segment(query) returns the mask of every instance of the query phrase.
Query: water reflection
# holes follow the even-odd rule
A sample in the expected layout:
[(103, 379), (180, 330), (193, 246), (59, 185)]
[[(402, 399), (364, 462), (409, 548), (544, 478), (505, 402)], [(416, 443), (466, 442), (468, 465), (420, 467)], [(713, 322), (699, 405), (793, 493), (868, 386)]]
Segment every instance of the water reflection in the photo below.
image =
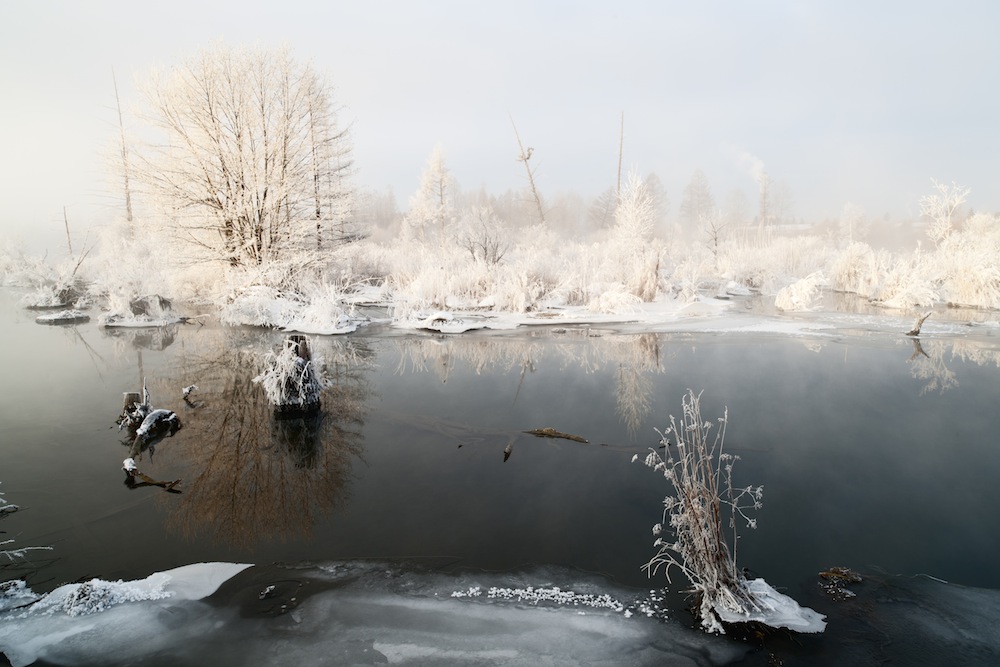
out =
[(198, 336), (199, 354), (182, 361), (170, 383), (180, 387), (188, 378), (199, 385), (198, 400), (186, 415), (185, 434), (177, 454), (183, 461), (184, 494), (169, 511), (168, 526), (188, 537), (209, 534), (215, 540), (238, 546), (308, 536), (316, 519), (338, 508), (345, 500), (352, 467), (362, 454), (362, 431), (371, 390), (366, 379), (371, 354), (358, 342), (347, 339), (321, 347), (330, 383), (322, 395), (322, 410), (316, 415), (277, 419), (261, 388), (253, 382), (261, 356), (275, 345), (274, 337), (266, 334), (237, 336), (233, 341), (222, 332), (213, 338)]
[(129, 348), (140, 349), (146, 349), (152, 351), (163, 351), (174, 343), (177, 335), (179, 324), (170, 324), (165, 326), (155, 327), (104, 327), (100, 329), (103, 335), (115, 342), (117, 348), (121, 350)]
[[(922, 341), (916, 338), (912, 338), (913, 352), (908, 361), (911, 365), (911, 376), (925, 382), (920, 394), (922, 395), (936, 391), (943, 393), (948, 390), (958, 387), (958, 382), (955, 372), (948, 368), (945, 362), (945, 357), (950, 344), (940, 340)], [(956, 343), (952, 343), (951, 347), (954, 351)]]
[(633, 438), (640, 427), (650, 415), (654, 404), (652, 375), (664, 373), (661, 335), (652, 333), (605, 335), (588, 327), (578, 329), (542, 330), (526, 337), (431, 337), (395, 339), (396, 374), (433, 372), (441, 383), (446, 383), (457, 365), (464, 362), (476, 374), (517, 371), (519, 375), (518, 387), (513, 399), (516, 404), (522, 386), (528, 376), (534, 373), (543, 358), (556, 360), (563, 369), (574, 365), (588, 374), (614, 368), (616, 407), (619, 418)]

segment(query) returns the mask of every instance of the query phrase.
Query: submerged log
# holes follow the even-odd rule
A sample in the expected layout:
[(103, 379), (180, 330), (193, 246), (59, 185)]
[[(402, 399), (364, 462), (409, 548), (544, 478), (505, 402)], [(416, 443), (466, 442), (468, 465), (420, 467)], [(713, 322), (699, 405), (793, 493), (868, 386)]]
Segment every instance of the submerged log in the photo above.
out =
[(582, 443), (589, 443), (589, 440), (577, 435), (562, 432), (550, 427), (544, 427), (546, 428), (535, 429), (526, 431), (524, 432), (538, 437), (555, 438), (565, 439)]

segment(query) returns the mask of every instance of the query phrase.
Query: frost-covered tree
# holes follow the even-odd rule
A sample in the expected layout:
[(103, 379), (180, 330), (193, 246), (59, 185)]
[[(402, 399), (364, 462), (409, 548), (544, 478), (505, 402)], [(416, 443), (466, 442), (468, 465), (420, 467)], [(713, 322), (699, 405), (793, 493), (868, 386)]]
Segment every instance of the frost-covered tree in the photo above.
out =
[(727, 225), (731, 225), (737, 227), (744, 225), (750, 218), (750, 203), (744, 191), (739, 189), (733, 189), (726, 198), (723, 214)]
[(755, 175), (758, 185), (758, 215), (757, 219), (759, 231), (762, 231), (774, 222), (774, 215), (772, 203), (771, 184), (771, 180), (768, 174), (761, 168)]
[(695, 229), (701, 219), (711, 213), (715, 207), (715, 203), (707, 177), (701, 169), (695, 169), (690, 181), (683, 191), (680, 206), (680, 215), (689, 228)]
[(722, 244), (726, 228), (728, 224), (725, 217), (719, 209), (713, 209), (699, 218), (699, 225), (703, 232), (703, 237), (706, 244), (712, 253), (714, 259), (717, 261), (719, 257), (720, 248)]
[(502, 223), (491, 206), (472, 206), (462, 214), (461, 227), (458, 237), (459, 244), (469, 252), (474, 261), (490, 264), (498, 264), (511, 248), (512, 243)]
[(288, 49), (235, 48), (217, 44), (167, 71), (153, 73), (145, 89), (149, 122), (162, 133), (162, 141), (145, 147), (135, 174), (164, 213), (178, 238), (196, 245), (233, 266), (253, 266), (284, 259), (301, 250), (325, 245), (351, 211), (352, 192), (348, 177), (351, 167), (351, 147), (347, 131), (338, 124), (329, 84), (309, 65), (296, 62)]
[(655, 298), (659, 288), (660, 248), (652, 242), (656, 218), (655, 201), (642, 180), (635, 174), (631, 174), (621, 193), (615, 212), (609, 257), (621, 272), (620, 278), (627, 293), (643, 301), (649, 302)]
[(659, 177), (654, 173), (649, 173), (644, 180), (644, 184), (645, 188), (652, 200), (653, 204), (655, 222), (654, 223), (656, 231), (663, 233), (667, 227), (667, 222), (671, 203), (665, 187)]
[(845, 239), (850, 244), (859, 241), (864, 241), (868, 234), (869, 228), (869, 222), (862, 208), (851, 203), (846, 203), (843, 209), (839, 221), (839, 229), (841, 238)]
[(394, 236), (398, 233), (402, 215), (398, 208), (395, 195), (390, 187), (381, 191), (370, 189), (364, 189), (358, 192), (355, 218), (358, 226), (373, 234), (377, 233), (386, 236)]
[(937, 193), (921, 197), (919, 203), (921, 215), (930, 219), (930, 226), (927, 231), (928, 236), (938, 245), (954, 231), (955, 217), (958, 210), (965, 202), (971, 191), (971, 188), (954, 184), (948, 185), (932, 179), (932, 183)]
[(589, 205), (587, 215), (588, 221), (593, 229), (603, 229), (611, 226), (614, 219), (614, 214), (618, 197), (614, 188), (608, 188), (595, 198)]
[(442, 243), (456, 216), (454, 200), (455, 181), (445, 164), (445, 158), (442, 146), (437, 145), (432, 152), (422, 174), (420, 187), (410, 199), (410, 208), (403, 220), (403, 237), (426, 241), (435, 235)]

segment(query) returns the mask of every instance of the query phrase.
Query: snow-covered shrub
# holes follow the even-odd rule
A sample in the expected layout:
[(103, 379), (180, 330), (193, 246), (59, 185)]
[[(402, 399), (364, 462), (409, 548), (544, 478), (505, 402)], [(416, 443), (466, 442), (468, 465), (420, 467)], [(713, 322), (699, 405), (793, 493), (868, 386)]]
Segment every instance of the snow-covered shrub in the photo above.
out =
[(754, 238), (734, 234), (725, 241), (720, 248), (717, 264), (722, 274), (728, 279), (762, 292), (774, 294), (782, 287), (825, 267), (829, 259), (829, 248), (820, 236), (777, 236), (769, 234)]
[(817, 271), (779, 290), (775, 300), (776, 307), (786, 311), (804, 311), (811, 310), (815, 301), (820, 295), (826, 279), (822, 271)]
[(498, 264), (510, 250), (513, 244), (508, 232), (493, 210), (491, 206), (473, 206), (463, 212), (458, 224), (457, 241), (462, 248), (469, 252), (473, 260), (491, 264)]
[(919, 249), (911, 255), (898, 257), (886, 269), (872, 298), (883, 305), (891, 308), (906, 309), (930, 306), (940, 301), (938, 282), (928, 270), (929, 266), (923, 254)]
[[(670, 569), (675, 567), (687, 577), (699, 598), (698, 615), (705, 631), (724, 633), (723, 622), (733, 623), (751, 621), (807, 632), (821, 632), (825, 626), (821, 616), (812, 610), (800, 608), (793, 600), (776, 592), (762, 580), (748, 581), (736, 561), (737, 522), (746, 522), (747, 527), (756, 528), (756, 520), (748, 513), (761, 507), (762, 486), (733, 487), (732, 470), (737, 457), (723, 452), (728, 415), (719, 418), (719, 429), (711, 437), (713, 423), (703, 420), (700, 411), (700, 395), (689, 390), (682, 403), (683, 414), (679, 422), (671, 415), (671, 426), (660, 436), (666, 459), (653, 448), (644, 460), (645, 465), (661, 473), (670, 485), (673, 494), (665, 497), (662, 521), (653, 527), (657, 552), (644, 567), (651, 577), (662, 567), (669, 582)], [(732, 536), (732, 551), (726, 535)]]
[(989, 214), (979, 213), (967, 219), (960, 231), (954, 232), (945, 238), (927, 261), (933, 268), (929, 270), (941, 283), (941, 298), (951, 304), (991, 309), (1000, 308), (1000, 270), (996, 261), (1000, 254), (1000, 217)]
[(303, 308), (303, 302), (294, 295), (289, 295), (272, 286), (256, 285), (243, 288), (232, 295), (228, 302), (221, 306), (219, 314), (222, 324), (234, 326), (243, 325), (267, 327), (281, 326), (297, 317)]
[(867, 243), (856, 242), (850, 244), (833, 258), (829, 273), (830, 287), (836, 291), (847, 292), (870, 298), (876, 294), (882, 276), (886, 274), (892, 261), (890, 253), (884, 250), (875, 251)]

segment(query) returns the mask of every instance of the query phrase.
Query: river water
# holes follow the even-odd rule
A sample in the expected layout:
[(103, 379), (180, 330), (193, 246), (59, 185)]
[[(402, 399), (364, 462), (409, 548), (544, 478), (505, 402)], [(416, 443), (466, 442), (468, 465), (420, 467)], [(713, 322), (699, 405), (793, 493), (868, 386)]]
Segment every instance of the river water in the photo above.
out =
[[(160, 330), (107, 330), (90, 323), (67, 327), (38, 325), (10, 292), (2, 292), (0, 338), (4, 383), (0, 395), (0, 492), (22, 508), (0, 526), (19, 546), (49, 545), (16, 570), (39, 592), (83, 578), (132, 579), (195, 562), (282, 563), (417, 559), (456, 571), (501, 571), (553, 566), (600, 575), (626, 590), (663, 586), (639, 569), (653, 553), (651, 526), (660, 520), (665, 480), (631, 459), (655, 446), (688, 389), (702, 393), (702, 415), (713, 420), (728, 410), (727, 451), (739, 455), (734, 482), (765, 487), (757, 530), (741, 530), (737, 560), (754, 575), (828, 615), (835, 604), (818, 594), (817, 573), (832, 566), (847, 566), (876, 579), (928, 576), (966, 587), (1000, 589), (995, 557), (1000, 549), (1000, 454), (997, 450), (1000, 339), (989, 335), (927, 334), (919, 342), (887, 331), (832, 330), (822, 333), (623, 331), (595, 326), (551, 327), (449, 336), (368, 327), (348, 336), (311, 340), (330, 381), (318, 419), (276, 421), (253, 378), (261, 355), (280, 346), (283, 333), (191, 323)], [(115, 425), (125, 391), (138, 391), (144, 378), (155, 407), (176, 410), (184, 427), (138, 458), (139, 469), (156, 480), (182, 480), (173, 494), (154, 486), (129, 488), (120, 467), (130, 448)], [(580, 436), (588, 443), (536, 437), (524, 432), (546, 426)], [(199, 386), (186, 402), (180, 388)]]

